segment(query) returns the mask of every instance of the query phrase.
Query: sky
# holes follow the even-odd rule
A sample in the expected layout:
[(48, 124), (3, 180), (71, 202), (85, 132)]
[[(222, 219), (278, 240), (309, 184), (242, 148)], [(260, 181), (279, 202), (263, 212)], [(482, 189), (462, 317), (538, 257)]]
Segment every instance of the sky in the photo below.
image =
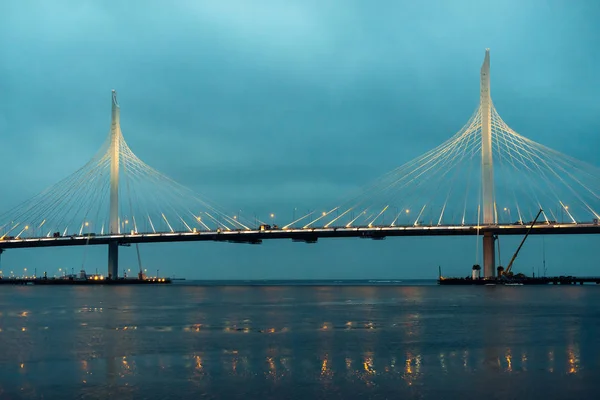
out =
[[(479, 103), (479, 71), (486, 47), (491, 49), (491, 93), (496, 108), (509, 125), (524, 136), (591, 164), (598, 165), (600, 118), (598, 54), (600, 4), (595, 1), (378, 1), (184, 1), (8, 1), (0, 2), (0, 157), (2, 164), (0, 210), (8, 210), (85, 165), (103, 143), (110, 125), (110, 89), (118, 90), (123, 134), (132, 150), (148, 164), (232, 212), (265, 216), (274, 213), (278, 223), (290, 222), (295, 209), (325, 209), (390, 170), (439, 145), (462, 127)], [(287, 241), (266, 241), (260, 246), (213, 243), (140, 245), (142, 262), (147, 270), (194, 279), (300, 279), (435, 278), (440, 265), (445, 275), (467, 275), (481, 248), (474, 237), (456, 238), (389, 238), (383, 242), (346, 239), (322, 240), (312, 245)], [(596, 253), (599, 237), (554, 237), (531, 237), (514, 268), (529, 273), (543, 267), (543, 247), (548, 274), (599, 275)], [(53, 274), (60, 268), (106, 270), (106, 248), (84, 248), (9, 250), (2, 254), (1, 269), (19, 271), (33, 268)], [(134, 248), (121, 248), (121, 268), (134, 270), (137, 265)], [(508, 261), (521, 238), (501, 238), (503, 259)]]

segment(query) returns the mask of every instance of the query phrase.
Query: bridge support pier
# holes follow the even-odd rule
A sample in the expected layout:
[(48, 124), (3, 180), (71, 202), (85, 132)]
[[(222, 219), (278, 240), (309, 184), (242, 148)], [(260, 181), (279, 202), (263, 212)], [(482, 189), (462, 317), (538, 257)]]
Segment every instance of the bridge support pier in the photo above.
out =
[(118, 258), (119, 244), (115, 241), (110, 241), (108, 247), (108, 279), (118, 279)]
[(485, 232), (483, 238), (483, 270), (485, 278), (490, 278), (495, 276), (495, 242), (496, 238), (493, 233), (489, 232)]

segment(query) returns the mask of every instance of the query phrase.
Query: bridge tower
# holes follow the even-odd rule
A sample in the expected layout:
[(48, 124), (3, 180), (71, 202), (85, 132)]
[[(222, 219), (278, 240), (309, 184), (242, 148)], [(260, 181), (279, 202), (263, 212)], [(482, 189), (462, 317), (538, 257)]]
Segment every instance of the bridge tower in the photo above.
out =
[[(490, 58), (489, 49), (486, 49), (485, 56), (480, 75), (480, 103), (482, 146), (482, 187), (483, 209), (483, 225), (487, 226), (496, 224), (495, 210), (494, 181), (493, 167), (492, 146), (491, 112), (492, 108), (490, 89)], [(493, 277), (495, 274), (495, 236), (490, 232), (484, 232), (483, 243), (483, 251), (484, 277)]]
[[(110, 148), (109, 150), (111, 163), (110, 170), (110, 215), (109, 230), (110, 234), (118, 234), (120, 230), (119, 227), (119, 207), (118, 203), (119, 187), (119, 164), (121, 135), (120, 122), (120, 109), (118, 104), (116, 91), (112, 89), (111, 127), (110, 134)], [(108, 277), (112, 279), (117, 279), (118, 275), (118, 259), (119, 245), (117, 241), (110, 241), (108, 246)]]

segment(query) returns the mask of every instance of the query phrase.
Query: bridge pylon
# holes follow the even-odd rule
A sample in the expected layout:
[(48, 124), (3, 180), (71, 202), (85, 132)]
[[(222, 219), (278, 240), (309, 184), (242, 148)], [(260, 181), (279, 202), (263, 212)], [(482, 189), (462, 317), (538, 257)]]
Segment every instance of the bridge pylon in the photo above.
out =
[[(484, 61), (480, 73), (480, 102), (481, 124), (481, 141), (482, 163), (481, 173), (482, 185), (483, 213), (483, 224), (487, 226), (496, 224), (495, 207), (494, 183), (492, 144), (492, 137), (491, 116), (492, 104), (490, 90), (490, 58), (489, 49), (486, 49)], [(483, 251), (484, 277), (488, 278), (495, 276), (495, 263), (494, 238), (492, 234), (485, 232), (483, 239)]]
[[(111, 114), (110, 147), (109, 151), (110, 157), (110, 207), (109, 214), (110, 218), (109, 229), (110, 234), (116, 234), (120, 233), (119, 224), (119, 205), (118, 201), (119, 189), (119, 164), (121, 135), (120, 122), (120, 108), (118, 104), (116, 91), (112, 89)], [(108, 279), (117, 279), (118, 275), (118, 256), (119, 250), (117, 241), (111, 241), (108, 246)]]

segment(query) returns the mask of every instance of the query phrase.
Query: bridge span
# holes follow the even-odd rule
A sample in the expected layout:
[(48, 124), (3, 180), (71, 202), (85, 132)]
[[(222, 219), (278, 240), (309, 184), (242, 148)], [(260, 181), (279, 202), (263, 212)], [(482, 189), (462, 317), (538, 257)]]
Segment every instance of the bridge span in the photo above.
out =
[[(259, 244), (264, 240), (287, 239), (298, 242), (315, 243), (318, 239), (333, 238), (358, 238), (380, 240), (390, 237), (433, 236), (518, 235), (524, 235), (529, 228), (529, 225), (515, 224), (490, 225), (406, 226), (354, 227), (341, 227), (257, 230), (227, 230), (184, 232), (141, 233), (131, 234), (79, 235), (60, 237), (47, 237), (8, 239), (0, 241), (0, 251), (8, 249), (45, 247), (76, 246), (117, 244), (124, 245), (140, 243), (162, 243), (206, 241), (240, 243)], [(544, 224), (534, 225), (530, 234), (554, 235), (573, 234), (600, 234), (600, 224), (588, 223), (590, 224)]]
[[(360, 238), (378, 240), (398, 236), (481, 236), (484, 277), (495, 277), (496, 249), (495, 240), (501, 235), (524, 235), (535, 215), (541, 215), (531, 234), (600, 234), (600, 168), (549, 148), (514, 131), (500, 116), (490, 97), (490, 57), (488, 48), (480, 72), (480, 96), (475, 111), (463, 127), (441, 144), (379, 177), (353, 194), (348, 194), (326, 208), (313, 203), (306, 214), (297, 211), (304, 205), (295, 203), (292, 221), (283, 221), (272, 208), (263, 221), (255, 213), (253, 222), (246, 206), (242, 205), (235, 212), (226, 212), (211, 201), (153, 168), (135, 155), (125, 140), (120, 123), (120, 108), (115, 90), (111, 94), (111, 123), (108, 137), (90, 161), (72, 174), (29, 199), (0, 215), (0, 253), (7, 249), (68, 246), (108, 245), (108, 277), (118, 277), (119, 246), (132, 244), (207, 241), (257, 244), (274, 239), (311, 243), (327, 238)], [(198, 171), (200, 176), (209, 171)]]

